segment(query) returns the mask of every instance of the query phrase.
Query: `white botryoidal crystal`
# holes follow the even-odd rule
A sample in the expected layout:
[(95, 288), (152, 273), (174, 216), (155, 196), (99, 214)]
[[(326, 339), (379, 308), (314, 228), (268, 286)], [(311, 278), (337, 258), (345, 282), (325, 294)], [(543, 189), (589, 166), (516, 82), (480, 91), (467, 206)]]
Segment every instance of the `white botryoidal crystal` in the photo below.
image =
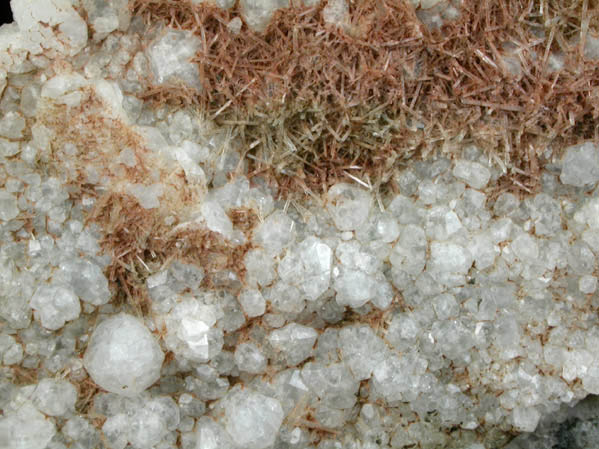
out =
[(220, 352), (222, 345), (222, 330), (215, 328), (215, 324), (222, 312), (214, 305), (206, 305), (193, 298), (186, 298), (175, 306), (166, 316), (164, 320), (166, 325), (167, 333), (164, 338), (167, 348), (182, 357), (199, 362), (205, 362)]
[(197, 90), (201, 90), (202, 88), (199, 76), (199, 72), (197, 64), (192, 63), (191, 60), (199, 49), (201, 44), (200, 39), (192, 33), (188, 31), (170, 29), (166, 29), (152, 42), (147, 51), (155, 83), (158, 84), (167, 84), (175, 82), (182, 82), (188, 86)]
[(356, 186), (345, 183), (339, 183), (332, 186), (327, 193), (327, 208), (337, 228), (342, 231), (352, 231), (358, 228), (365, 223), (369, 215), (373, 201), (372, 196), (366, 191)]
[(246, 449), (264, 449), (274, 444), (284, 417), (284, 413), (280, 403), (277, 399), (246, 389), (235, 392), (226, 399), (225, 410), (226, 429), (232, 439), (238, 447)]
[(56, 431), (54, 423), (37, 410), (30, 402), (26, 402), (13, 411), (5, 411), (4, 415), (0, 418), (0, 447), (15, 449), (44, 449), (55, 435)]
[(62, 328), (66, 322), (78, 318), (81, 310), (79, 299), (71, 289), (66, 286), (58, 284), (41, 285), (36, 291), (30, 301), (30, 306), (39, 313), (41, 323), (46, 329), (55, 330)]
[(276, 329), (270, 333), (268, 340), (275, 350), (279, 351), (286, 361), (288, 366), (296, 365), (310, 356), (313, 351), (313, 347), (319, 334), (315, 329), (295, 323), (291, 323), (280, 329)]
[(164, 355), (158, 343), (146, 326), (138, 319), (130, 315), (122, 313), (111, 317), (100, 323), (92, 334), (83, 360), (85, 368), (94, 381), (101, 387), (108, 391), (125, 396), (132, 396), (140, 393), (154, 383), (159, 378)]
[(38, 409), (47, 415), (52, 416), (63, 416), (68, 413), (74, 411), (76, 401), (78, 396), (76, 388), (68, 381), (60, 379), (59, 380), (47, 378), (40, 381), (36, 387), (32, 398), (34, 403)]
[(582, 144), (572, 146), (567, 148), (562, 163), (562, 170), (560, 176), (560, 181), (564, 184), (580, 187), (591, 184), (595, 184), (599, 179), (599, 148), (593, 142), (586, 142)]

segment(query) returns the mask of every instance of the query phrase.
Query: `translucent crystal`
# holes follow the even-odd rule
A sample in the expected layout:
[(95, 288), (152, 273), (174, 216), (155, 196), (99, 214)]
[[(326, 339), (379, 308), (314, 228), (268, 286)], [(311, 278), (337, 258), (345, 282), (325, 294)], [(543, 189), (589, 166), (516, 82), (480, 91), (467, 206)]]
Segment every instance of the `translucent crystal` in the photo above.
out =
[(1, 360), (4, 365), (11, 365), (16, 364), (21, 362), (23, 358), (23, 349), (21, 345), (12, 336), (8, 335), (0, 335), (0, 352)]
[(595, 292), (597, 288), (597, 277), (590, 275), (583, 275), (579, 280), (579, 289), (582, 293), (587, 294), (591, 294)]
[(279, 401), (275, 399), (253, 391), (246, 389), (234, 393), (227, 399), (225, 410), (226, 429), (234, 442), (240, 447), (251, 449), (265, 449), (274, 443), (283, 420), (284, 414)]
[(289, 366), (297, 365), (312, 354), (314, 344), (319, 334), (312, 328), (295, 323), (291, 323), (280, 329), (275, 330), (270, 333), (268, 340), (273, 347), (280, 352)]
[(240, 3), (241, 13), (248, 26), (254, 30), (259, 32), (264, 31), (271, 19), (275, 11), (280, 8), (288, 7), (289, 3), (289, 0), (241, 0)]
[(357, 380), (364, 380), (370, 377), (375, 366), (382, 362), (387, 355), (387, 349), (382, 339), (377, 336), (369, 326), (362, 325), (360, 326), (348, 326), (343, 328), (339, 333), (339, 347), (341, 351), (343, 359), (348, 365)]
[(266, 307), (266, 302), (264, 298), (259, 290), (249, 289), (251, 290), (243, 290), (240, 294), (238, 300), (246, 315), (251, 318), (252, 317), (260, 316), (264, 314)]
[(19, 213), (19, 209), (17, 205), (17, 200), (15, 196), (5, 190), (0, 190), (0, 220), (7, 221), (11, 220), (17, 217)]
[(402, 229), (399, 240), (394, 246), (389, 259), (394, 268), (405, 272), (413, 276), (417, 276), (424, 269), (426, 258), (427, 242), (425, 234), (423, 229), (415, 225), (408, 225)]
[(84, 0), (83, 5), (87, 12), (91, 24), (95, 32), (102, 36), (118, 29), (123, 32), (128, 28), (131, 18), (131, 14), (126, 0), (109, 0), (105, 1), (95, 0)]
[(60, 264), (61, 270), (56, 279), (57, 282), (64, 282), (71, 287), (73, 292), (82, 300), (94, 305), (102, 305), (107, 303), (111, 296), (108, 286), (108, 281), (99, 266), (90, 260), (73, 258), (65, 261)]
[(159, 183), (148, 186), (141, 184), (130, 184), (127, 189), (127, 193), (128, 193), (135, 197), (141, 206), (146, 209), (153, 209), (160, 206), (160, 198), (163, 193), (163, 186)]
[(367, 219), (369, 215), (373, 200), (371, 195), (364, 190), (356, 186), (344, 183), (339, 183), (331, 187), (327, 194), (327, 208), (337, 228), (342, 231), (350, 231), (359, 228)]
[(475, 189), (482, 189), (488, 184), (491, 174), (488, 168), (481, 164), (476, 162), (464, 160), (457, 160), (453, 169), (453, 175)]
[(97, 384), (108, 391), (127, 396), (132, 396), (138, 394), (147, 388), (159, 378), (164, 355), (155, 339), (142, 322), (133, 316), (122, 313), (105, 320), (96, 327), (91, 337), (83, 359), (86, 370)]
[(33, 401), (38, 409), (47, 415), (52, 416), (63, 416), (69, 412), (74, 411), (75, 404), (78, 394), (74, 386), (66, 380), (42, 379), (38, 384), (33, 394)]
[(320, 363), (309, 362), (304, 365), (301, 371), (302, 378), (305, 384), (324, 402), (330, 407), (338, 409), (344, 409), (352, 407), (355, 404), (359, 383), (353, 376), (348, 367), (342, 363), (333, 363), (329, 365), (325, 365)]
[(38, 287), (30, 302), (31, 307), (39, 312), (42, 327), (52, 330), (57, 330), (64, 326), (65, 322), (78, 318), (81, 310), (79, 299), (68, 287), (58, 284), (51, 284)]
[(185, 300), (177, 304), (173, 310), (166, 316), (165, 320), (167, 331), (165, 342), (168, 348), (175, 353), (192, 360), (204, 362), (220, 352), (222, 345), (222, 331), (214, 327), (219, 312), (215, 305), (205, 305), (193, 298), (186, 298)]
[(562, 163), (562, 171), (560, 175), (560, 180), (563, 184), (572, 185), (578, 187), (582, 187), (588, 184), (593, 184), (599, 181), (599, 148), (591, 142), (585, 142), (585, 143), (573, 146), (567, 148)]
[(194, 446), (195, 449), (234, 449), (240, 447), (231, 442), (231, 438), (223, 426), (208, 416), (206, 416), (199, 419), (196, 426)]
[(341, 26), (347, 23), (349, 19), (349, 6), (345, 0), (328, 0), (327, 5), (323, 9), (322, 13), (324, 21), (333, 25)]
[(132, 446), (138, 449), (153, 447), (159, 443), (168, 432), (176, 429), (180, 421), (179, 410), (173, 399), (169, 397), (158, 397), (143, 403), (142, 407), (138, 408), (129, 420), (128, 433), (128, 439)]
[(166, 84), (180, 82), (198, 90), (202, 89), (197, 65), (191, 62), (191, 60), (199, 49), (200, 45), (200, 39), (189, 31), (183, 31), (170, 29), (166, 29), (150, 46), (147, 51), (155, 83), (160, 84)]
[(315, 237), (308, 237), (298, 245), (294, 251), (289, 251), (283, 260), (279, 264), (278, 271), (281, 278), (288, 283), (298, 286), (307, 300), (315, 300), (326, 291), (329, 287), (331, 273), (332, 253), (332, 249), (321, 240)]
[(240, 370), (243, 371), (254, 374), (264, 372), (267, 364), (267, 360), (258, 347), (251, 343), (241, 343), (236, 347), (234, 357), (235, 355), (235, 362)]
[(516, 407), (513, 411), (513, 421), (514, 425), (518, 430), (526, 432), (533, 432), (536, 428), (539, 422), (540, 418), (540, 413), (533, 407)]
[(23, 137), (23, 131), (25, 127), (25, 120), (19, 113), (15, 112), (7, 112), (0, 121), (0, 136), (12, 139), (17, 139)]
[(55, 434), (56, 432), (54, 424), (41, 413), (30, 403), (25, 403), (13, 412), (6, 412), (0, 419), (0, 447), (15, 449), (45, 449)]
[(269, 254), (278, 254), (285, 248), (291, 244), (295, 236), (295, 225), (292, 219), (287, 216), (284, 211), (278, 210), (268, 216), (264, 222), (257, 227), (254, 233), (254, 241), (263, 247)]
[(432, 242), (430, 250), (431, 255), (430, 265), (432, 270), (444, 273), (457, 273), (464, 274), (468, 272), (472, 265), (472, 256), (467, 249), (457, 244), (450, 242)]
[(11, 7), (15, 20), (23, 34), (24, 45), (34, 54), (42, 53), (44, 48), (52, 48), (58, 51), (72, 56), (78, 53), (87, 43), (87, 24), (75, 10), (71, 3), (57, 0), (51, 0), (39, 4), (25, 0), (12, 0)]

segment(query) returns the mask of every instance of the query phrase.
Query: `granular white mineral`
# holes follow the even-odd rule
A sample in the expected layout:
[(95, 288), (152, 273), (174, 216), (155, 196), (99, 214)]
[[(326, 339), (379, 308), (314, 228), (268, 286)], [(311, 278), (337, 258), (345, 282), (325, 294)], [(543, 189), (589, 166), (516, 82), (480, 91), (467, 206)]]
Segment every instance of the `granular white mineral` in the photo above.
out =
[[(170, 23), (148, 24), (131, 13), (128, 0), (11, 0), (16, 23), (0, 26), (0, 448), (21, 449), (376, 449), (427, 448), (528, 449), (565, 447), (555, 429), (582, 448), (598, 447), (599, 395), (599, 298), (597, 257), (599, 253), (599, 149), (594, 141), (554, 150), (559, 155), (539, 171), (539, 191), (520, 196), (498, 190), (497, 180), (512, 168), (490, 162), (474, 145), (454, 150), (452, 159), (436, 154), (395, 170), (389, 191), (351, 174), (321, 194), (285, 199), (282, 186), (257, 172), (248, 173), (248, 158), (259, 154), (245, 147), (234, 124), (218, 124), (194, 105), (156, 107), (147, 99), (176, 87), (199, 92), (203, 78), (193, 57), (215, 43), (183, 29), (175, 12)], [(239, 34), (264, 30), (278, 9), (291, 6), (288, 0), (242, 0), (221, 25)], [(330, 33), (363, 32), (348, 20), (354, 2), (305, 0)], [(437, 29), (447, 17), (459, 15), (457, 2), (410, 0), (424, 26)], [(508, 44), (497, 48), (505, 70), (523, 78), (525, 67)], [(589, 29), (584, 50), (585, 58), (596, 57), (597, 39)], [(567, 59), (559, 52), (548, 56), (548, 70), (559, 70)], [(215, 0), (210, 7), (233, 8), (233, 0)], [(192, 0), (181, 7), (192, 12), (205, 0)], [(406, 108), (406, 125), (421, 128)], [(130, 219), (141, 207), (144, 219)]]
[(91, 336), (84, 358), (84, 364), (87, 371), (94, 381), (105, 390), (122, 395), (131, 396), (138, 394), (143, 391), (159, 379), (161, 367), (164, 359), (164, 355), (157, 341), (143, 323), (133, 316), (122, 313), (105, 320), (98, 325)]

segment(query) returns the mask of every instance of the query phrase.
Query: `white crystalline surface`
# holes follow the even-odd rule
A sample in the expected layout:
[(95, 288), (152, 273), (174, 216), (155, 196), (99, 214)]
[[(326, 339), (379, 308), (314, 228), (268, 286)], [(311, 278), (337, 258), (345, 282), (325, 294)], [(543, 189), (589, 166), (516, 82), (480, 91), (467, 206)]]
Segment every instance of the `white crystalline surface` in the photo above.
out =
[[(539, 172), (539, 191), (520, 195), (496, 190), (506, 168), (475, 147), (456, 148), (452, 157), (402, 161), (391, 174), (390, 189), (352, 175), (311, 195), (285, 197), (286, 188), (253, 168), (258, 149), (245, 147), (236, 127), (207, 116), (193, 102), (204, 78), (193, 58), (221, 42), (182, 30), (176, 10), (170, 23), (150, 24), (131, 16), (127, 0), (12, 0), (16, 22), (0, 30), (0, 447), (29, 449), (96, 448), (121, 449), (295, 449), (498, 448), (514, 434), (559, 427), (584, 397), (599, 394), (599, 268), (599, 149), (594, 141), (555, 150), (556, 157)], [(278, 9), (291, 6), (287, 0), (220, 0), (208, 3), (233, 10), (221, 25), (243, 35), (247, 27), (260, 34)], [(346, 22), (354, 1), (303, 2), (331, 33), (351, 32), (358, 39), (362, 25)], [(446, 1), (411, 1), (426, 26), (437, 27)], [(189, 91), (189, 104), (157, 106), (152, 101), (174, 87)], [(595, 423), (583, 420), (576, 438), (579, 447), (597, 447)], [(579, 416), (599, 416), (599, 404), (584, 400)], [(589, 29), (583, 56), (593, 58), (596, 38)], [(193, 13), (206, 2), (193, 0), (180, 7)], [(505, 58), (515, 73), (525, 66)]]
[(565, 184), (581, 187), (590, 184), (596, 184), (599, 179), (599, 147), (591, 142), (581, 144), (567, 148), (565, 154), (563, 161), (563, 168), (560, 177), (561, 182)]
[(225, 404), (225, 412), (226, 428), (231, 438), (237, 446), (249, 449), (264, 449), (271, 446), (276, 438), (284, 417), (282, 408), (278, 400), (256, 392), (248, 391), (240, 391), (232, 394)]
[(199, 47), (200, 43), (198, 37), (186, 31), (182, 31), (168, 30), (156, 39), (152, 44), (148, 50), (148, 55), (156, 84), (163, 84), (175, 82), (182, 82), (191, 87), (200, 90), (201, 85), (197, 66), (189, 62)]
[(31, 307), (39, 312), (42, 326), (51, 330), (56, 330), (62, 328), (66, 321), (70, 321), (79, 317), (81, 309), (79, 299), (72, 290), (65, 286), (61, 285), (42, 285), (37, 289), (30, 302)]
[(165, 339), (166, 346), (176, 354), (189, 359), (199, 361), (207, 361), (215, 354), (219, 352), (222, 345), (222, 331), (214, 326), (221, 311), (215, 306), (202, 304), (194, 299), (189, 298), (176, 305), (170, 313), (166, 316), (165, 321), (167, 332)]
[(118, 314), (100, 323), (94, 331), (92, 335), (84, 357), (84, 364), (87, 371), (97, 384), (108, 391), (119, 394), (130, 396), (137, 394), (145, 390), (159, 378), (164, 355), (156, 340), (140, 320), (130, 315), (124, 314)]
[(14, 449), (45, 449), (56, 432), (55, 425), (34, 407), (29, 403), (25, 403), (16, 410), (5, 414), (0, 420), (0, 447), (4, 447)]

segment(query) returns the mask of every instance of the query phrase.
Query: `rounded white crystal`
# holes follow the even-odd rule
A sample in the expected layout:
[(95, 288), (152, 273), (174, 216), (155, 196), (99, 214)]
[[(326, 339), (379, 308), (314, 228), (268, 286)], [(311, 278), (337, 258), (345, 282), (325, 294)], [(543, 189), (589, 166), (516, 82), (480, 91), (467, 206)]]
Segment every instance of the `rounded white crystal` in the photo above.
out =
[(226, 418), (226, 430), (238, 446), (247, 449), (263, 449), (273, 445), (283, 420), (284, 414), (280, 402), (276, 399), (252, 391), (244, 390), (235, 393), (228, 401), (225, 412)]
[(138, 319), (130, 315), (121, 313), (102, 322), (95, 330), (92, 335), (84, 357), (84, 366), (94, 381), (101, 387), (110, 392), (127, 396), (133, 396), (143, 391), (155, 382), (159, 377), (164, 355), (158, 343), (143, 323)]
[(30, 306), (38, 312), (41, 323), (44, 328), (51, 330), (56, 330), (62, 328), (66, 321), (70, 321), (78, 318), (81, 310), (79, 299), (70, 288), (60, 285), (42, 285), (37, 289), (30, 302)]
[(343, 231), (351, 231), (356, 229), (365, 223), (369, 215), (373, 200), (371, 195), (361, 188), (345, 183), (338, 183), (330, 188), (327, 195), (328, 199), (327, 207), (337, 228)]

